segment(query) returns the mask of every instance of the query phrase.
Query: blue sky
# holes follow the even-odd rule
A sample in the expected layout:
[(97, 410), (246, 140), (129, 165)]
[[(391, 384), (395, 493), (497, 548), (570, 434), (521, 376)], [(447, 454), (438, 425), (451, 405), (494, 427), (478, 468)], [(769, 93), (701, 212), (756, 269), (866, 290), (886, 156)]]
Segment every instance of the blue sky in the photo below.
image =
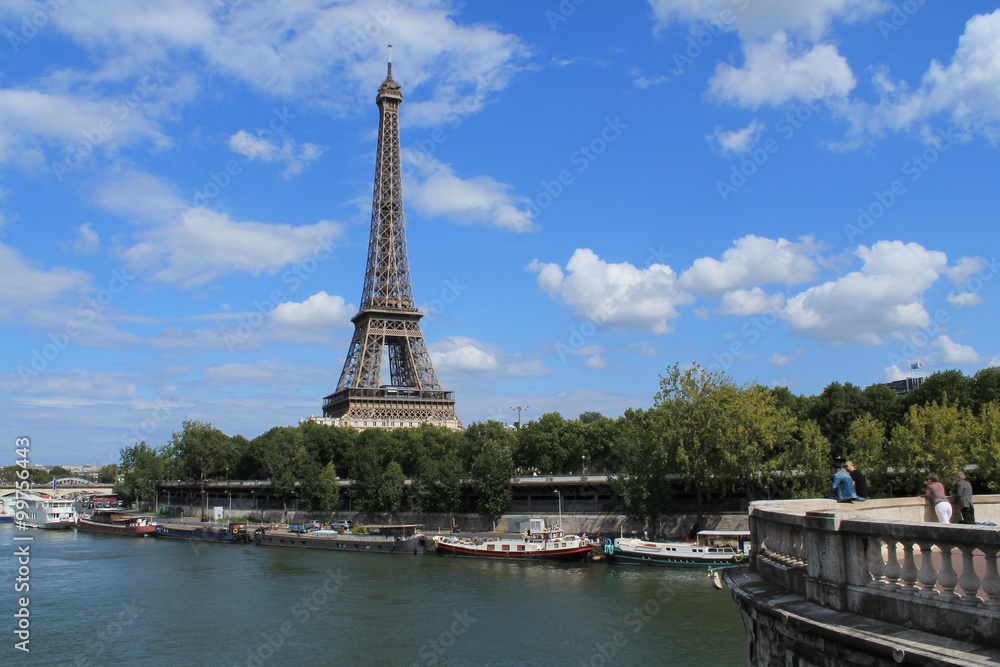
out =
[(474, 2), (378, 0), (334, 3), (303, 0), (78, 2), (9, 0), (0, 5), (0, 436), (13, 452), (15, 436), (31, 436), (33, 463), (116, 463), (121, 447), (142, 439), (159, 448), (189, 418), (249, 437), (321, 412), (322, 398), (335, 387), (353, 330), (365, 268), (377, 121), (376, 97), (391, 42), (395, 77), (404, 86), (401, 119), (410, 264), (424, 332), (443, 386), (454, 390), (462, 421), (515, 420), (511, 406), (526, 406), (525, 420), (556, 410), (571, 419), (588, 410), (612, 416), (651, 405), (661, 373), (674, 362), (724, 369), (735, 379), (815, 394), (833, 380), (866, 385), (945, 369), (973, 372), (997, 363), (997, 183), (1000, 179), (1000, 13), (995, 2), (707, 0)]

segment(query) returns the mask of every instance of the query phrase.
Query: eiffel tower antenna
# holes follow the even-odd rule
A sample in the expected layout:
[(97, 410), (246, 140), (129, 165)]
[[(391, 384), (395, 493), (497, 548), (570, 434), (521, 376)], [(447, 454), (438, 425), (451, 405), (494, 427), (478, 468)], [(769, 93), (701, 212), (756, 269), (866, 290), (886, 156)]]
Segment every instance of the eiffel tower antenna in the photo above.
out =
[[(463, 428), (454, 410), (454, 394), (441, 388), (418, 321), (424, 316), (415, 307), (407, 256), (402, 186), (398, 110), (403, 98), (400, 84), (393, 79), (390, 44), (387, 76), (379, 88), (376, 100), (380, 116), (368, 258), (359, 313), (352, 320), (355, 330), (336, 390), (324, 399), (324, 422), (359, 428), (400, 428), (428, 422), (455, 429)], [(389, 383), (383, 382), (383, 361), (387, 356)]]

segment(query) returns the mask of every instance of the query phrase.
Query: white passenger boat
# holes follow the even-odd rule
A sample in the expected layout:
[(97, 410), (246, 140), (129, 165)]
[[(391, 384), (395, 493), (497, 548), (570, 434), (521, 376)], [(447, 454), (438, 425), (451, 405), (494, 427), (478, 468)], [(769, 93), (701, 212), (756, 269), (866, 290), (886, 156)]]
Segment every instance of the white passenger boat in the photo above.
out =
[(519, 537), (460, 537), (455, 535), (437, 536), (433, 538), (433, 548), (438, 555), (525, 560), (547, 560), (564, 561), (581, 560), (589, 557), (593, 551), (593, 546), (588, 539), (573, 535), (565, 535), (561, 529), (548, 529), (543, 519), (530, 519), (529, 528)]
[(10, 523), (14, 521), (14, 510), (12, 505), (14, 496), (12, 494), (8, 496), (0, 497), (0, 523)]
[(705, 566), (738, 565), (744, 562), (749, 555), (750, 543), (750, 533), (746, 531), (699, 531), (696, 541), (658, 542), (632, 538), (609, 538), (605, 540), (604, 550), (608, 560), (614, 563), (678, 566)]
[(78, 515), (75, 509), (73, 500), (53, 497), (31, 493), (18, 493), (13, 501), (16, 523), (25, 526), (46, 529), (60, 529), (69, 528), (76, 525)]

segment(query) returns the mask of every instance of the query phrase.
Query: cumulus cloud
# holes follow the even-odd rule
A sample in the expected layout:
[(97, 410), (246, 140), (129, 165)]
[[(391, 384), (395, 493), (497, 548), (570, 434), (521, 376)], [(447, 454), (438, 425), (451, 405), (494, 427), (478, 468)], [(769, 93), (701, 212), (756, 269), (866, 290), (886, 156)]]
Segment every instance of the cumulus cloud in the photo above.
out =
[(819, 268), (814, 258), (820, 248), (812, 237), (804, 237), (797, 243), (781, 238), (774, 240), (756, 236), (751, 234), (736, 240), (733, 245), (722, 254), (721, 260), (707, 257), (697, 259), (680, 277), (680, 284), (683, 288), (708, 297), (716, 297), (726, 291), (744, 289), (771, 282), (789, 285), (797, 284), (813, 279)]
[(723, 156), (746, 153), (757, 145), (761, 133), (766, 127), (764, 123), (755, 118), (747, 127), (736, 130), (726, 131), (717, 126), (712, 134), (706, 137), (710, 144)]
[(694, 302), (693, 296), (681, 289), (674, 271), (668, 265), (652, 264), (646, 269), (640, 269), (628, 263), (609, 263), (602, 260), (590, 249), (577, 249), (563, 270), (558, 264), (533, 261), (526, 269), (538, 274), (537, 281), (540, 290), (570, 306), (576, 317), (593, 323), (600, 328), (621, 328), (646, 330), (655, 333), (671, 332), (670, 321), (679, 317), (677, 307)]
[(430, 346), (431, 355), (436, 369), (440, 372), (471, 372), (490, 371), (498, 369), (497, 351), (492, 346), (470, 338), (454, 336), (445, 338)]
[(488, 176), (480, 176), (464, 179), (456, 175), (452, 167), (426, 154), (412, 151), (404, 151), (405, 164), (413, 167), (413, 176), (407, 183), (407, 203), (427, 217), (443, 217), (462, 224), (478, 224), (503, 228), (516, 232), (526, 232), (534, 229), (533, 214), (529, 207), (531, 202), (528, 198), (512, 194), (510, 185), (499, 182)]
[(295, 328), (321, 330), (337, 327), (347, 327), (351, 324), (350, 320), (357, 313), (357, 308), (346, 303), (342, 297), (322, 291), (312, 295), (303, 302), (285, 302), (278, 304), (270, 314), (272, 322), (278, 325)]
[(342, 227), (338, 222), (326, 221), (297, 226), (233, 220), (226, 214), (203, 208), (186, 210), (171, 222), (136, 233), (138, 242), (120, 252), (131, 271), (150, 272), (152, 281), (174, 283), (186, 288), (198, 287), (229, 273), (247, 273), (253, 275), (272, 273), (284, 266), (300, 262), (310, 256), (327, 255), (333, 242), (342, 235)]
[(97, 232), (93, 228), (92, 223), (84, 223), (75, 228), (78, 235), (72, 246), (74, 252), (81, 255), (89, 255), (97, 252), (100, 248), (100, 238)]
[(745, 45), (745, 65), (740, 69), (725, 63), (720, 63), (710, 82), (709, 92), (719, 100), (743, 107), (754, 109), (764, 106), (776, 106), (791, 101), (808, 101), (819, 98), (842, 97), (850, 93), (856, 84), (851, 68), (833, 45), (823, 44), (797, 50), (789, 41), (786, 33), (778, 32), (765, 42)]
[(966, 292), (962, 293), (952, 293), (947, 296), (947, 302), (952, 305), (958, 307), (963, 307), (979, 305), (983, 302), (983, 298), (978, 293), (970, 292)]
[(948, 335), (941, 335), (931, 342), (931, 346), (940, 350), (940, 365), (966, 365), (979, 363), (983, 359), (973, 347), (955, 342)]
[(902, 330), (929, 326), (930, 318), (923, 304), (924, 294), (937, 280), (947, 264), (945, 253), (927, 250), (917, 243), (879, 241), (871, 247), (859, 246), (854, 254), (863, 261), (862, 267), (836, 280), (817, 285), (789, 298), (781, 317), (792, 330), (817, 340), (838, 343), (879, 344), (885, 335)]
[(244, 130), (240, 130), (229, 138), (228, 146), (232, 151), (249, 159), (267, 163), (279, 162), (285, 165), (284, 177), (288, 177), (299, 173), (322, 154), (323, 150), (321, 146), (310, 143), (297, 144), (291, 137), (281, 134), (280, 141), (267, 139), (262, 133), (252, 134)]
[(747, 290), (735, 290), (724, 293), (721, 298), (719, 310), (720, 314), (735, 316), (747, 316), (767, 312), (776, 312), (783, 307), (786, 298), (781, 294), (768, 294), (758, 286)]

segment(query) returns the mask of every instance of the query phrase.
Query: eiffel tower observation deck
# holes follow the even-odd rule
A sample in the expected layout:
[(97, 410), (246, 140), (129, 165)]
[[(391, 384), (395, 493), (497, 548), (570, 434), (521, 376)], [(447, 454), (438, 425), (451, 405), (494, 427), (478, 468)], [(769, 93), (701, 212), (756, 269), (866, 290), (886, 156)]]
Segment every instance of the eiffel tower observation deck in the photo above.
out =
[[(464, 428), (456, 415), (454, 393), (441, 388), (420, 327), (421, 312), (415, 307), (407, 254), (402, 186), (398, 111), (402, 100), (401, 85), (393, 79), (391, 57), (387, 76), (379, 88), (376, 100), (380, 115), (369, 248), (360, 310), (352, 320), (355, 330), (337, 387), (324, 401), (321, 423), (358, 428), (404, 428), (429, 423), (454, 429)], [(388, 361), (388, 382), (383, 376), (384, 359)]]

